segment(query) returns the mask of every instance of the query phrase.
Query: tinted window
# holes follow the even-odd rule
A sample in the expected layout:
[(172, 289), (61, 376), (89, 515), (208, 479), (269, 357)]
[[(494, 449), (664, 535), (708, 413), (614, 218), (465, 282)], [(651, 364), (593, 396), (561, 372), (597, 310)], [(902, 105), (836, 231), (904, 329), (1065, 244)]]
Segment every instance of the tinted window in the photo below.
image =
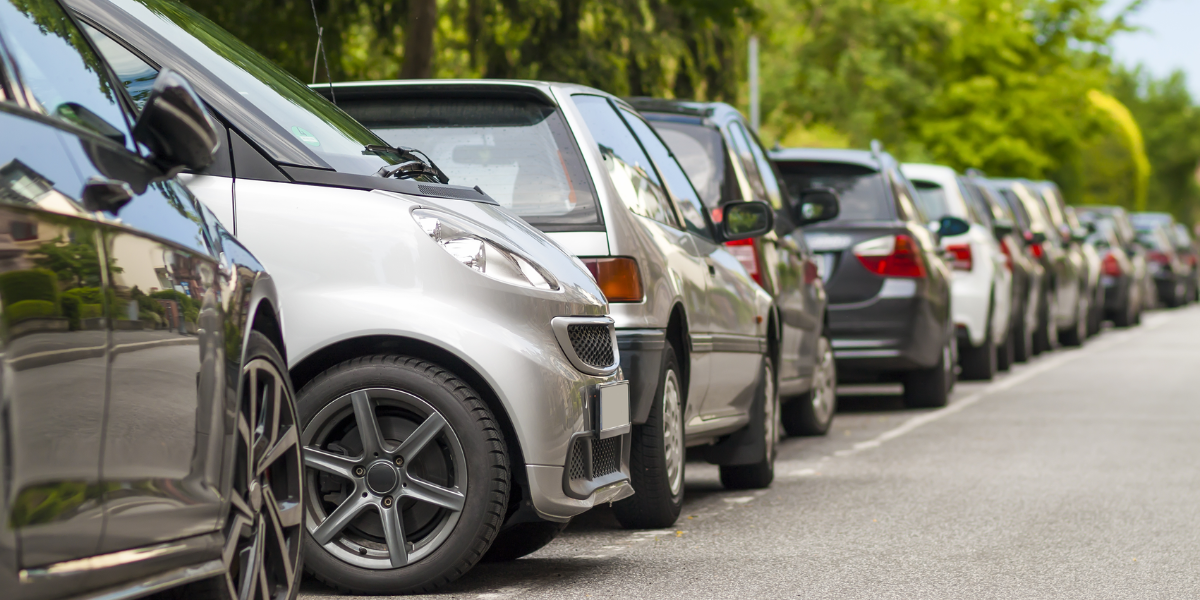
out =
[(783, 209), (783, 195), (776, 173), (761, 147), (757, 138), (744, 129), (740, 124), (735, 123), (740, 133), (747, 138), (754, 160), (761, 178), (761, 183), (765, 190), (767, 200), (775, 209)]
[(26, 0), (18, 7), (9, 2), (0, 2), (0, 30), (25, 85), (45, 113), (123, 144), (132, 142), (127, 121), (118, 100), (118, 92), (111, 83), (102, 62), (65, 12), (54, 0)]
[(457, 185), (478, 186), (505, 207), (534, 225), (598, 224), (600, 220), (590, 180), (577, 147), (558, 109), (531, 101), (492, 99), (438, 99), (427, 100), (369, 100), (341, 102), (341, 107), (392, 145), (414, 147), (427, 154)]
[(607, 99), (592, 95), (574, 95), (573, 99), (598, 146), (611, 179), (621, 198), (631, 212), (673, 226), (678, 226), (661, 181), (641, 146)]
[(139, 110), (143, 108), (153, 87), (158, 71), (133, 53), (87, 23), (82, 23), (82, 28), (88, 35), (131, 96)]
[(905, 182), (905, 178), (898, 172), (894, 170), (888, 170), (888, 178), (891, 184), (896, 201), (899, 213), (909, 220), (922, 223), (930, 221), (932, 219), (925, 215), (913, 199)]
[(673, 153), (693, 184), (702, 201), (709, 207), (716, 207), (721, 203), (726, 169), (724, 140), (719, 132), (706, 126), (666, 121), (654, 121), (653, 126)]
[(706, 237), (711, 236), (703, 214), (704, 209), (688, 177), (665, 145), (644, 120), (622, 107), (621, 113), (640, 140), (662, 176), (667, 181), (667, 187), (684, 217), (686, 228), (689, 232)]
[(801, 191), (811, 188), (823, 188), (836, 190), (840, 197), (840, 210), (836, 221), (891, 220), (895, 218), (890, 199), (885, 192), (883, 176), (878, 172), (863, 166), (839, 163), (788, 161), (776, 161), (785, 183), (794, 198)]

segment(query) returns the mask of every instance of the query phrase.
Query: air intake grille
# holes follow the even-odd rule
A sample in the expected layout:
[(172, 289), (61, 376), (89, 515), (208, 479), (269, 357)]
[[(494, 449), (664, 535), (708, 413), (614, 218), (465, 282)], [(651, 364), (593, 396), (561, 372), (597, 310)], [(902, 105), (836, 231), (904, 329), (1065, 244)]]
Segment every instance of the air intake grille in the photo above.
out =
[(429, 196), (470, 200), (483, 200), (486, 198), (480, 193), (471, 189), (463, 189), (441, 186), (418, 184), (418, 188), (421, 194)]
[(592, 367), (600, 369), (611, 367), (615, 363), (610, 329), (611, 325), (593, 324), (570, 324), (567, 329), (568, 335), (574, 350), (582, 362)]
[(577, 439), (572, 446), (569, 471), (570, 480), (576, 480), (587, 479), (587, 472), (585, 462), (585, 445), (588, 441), (584, 439)]
[(593, 478), (599, 478), (617, 472), (620, 467), (620, 449), (621, 437), (617, 436), (593, 441), (592, 465), (593, 469)]

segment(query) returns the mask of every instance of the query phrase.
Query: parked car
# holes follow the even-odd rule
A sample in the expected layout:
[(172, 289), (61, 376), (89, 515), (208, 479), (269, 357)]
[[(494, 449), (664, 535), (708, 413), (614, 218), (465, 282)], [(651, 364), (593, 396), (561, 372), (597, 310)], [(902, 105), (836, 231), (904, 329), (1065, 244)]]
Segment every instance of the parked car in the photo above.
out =
[(1087, 248), (1086, 239), (1087, 233), (1078, 223), (1071, 221), (1072, 216), (1057, 185), (1049, 181), (1024, 182), (1024, 186), (1040, 203), (1054, 230), (1047, 234), (1051, 242), (1058, 245), (1062, 251), (1055, 265), (1056, 269), (1054, 276), (1059, 298), (1054, 320), (1058, 329), (1057, 338), (1064, 346), (1080, 346), (1088, 336), (1088, 321), (1098, 286), (1098, 276), (1094, 280), (1090, 271), (1094, 249)]
[(1010, 355), (1015, 341), (1009, 337), (1010, 304), (1012, 299), (1012, 273), (991, 223), (991, 216), (968, 203), (956, 172), (949, 167), (923, 164), (903, 164), (901, 170), (917, 189), (916, 202), (927, 219), (939, 219), (944, 216), (953, 216), (967, 221), (971, 227), (964, 235), (942, 237), (940, 243), (941, 250), (951, 255), (953, 316), (958, 337), (957, 343), (962, 379), (991, 380), (998, 368), (999, 354)]
[(667, 527), (675, 522), (682, 508), (685, 449), (690, 446), (720, 467), (721, 481), (729, 488), (759, 488), (771, 484), (778, 427), (776, 380), (779, 317), (772, 310), (771, 300), (723, 243), (759, 236), (772, 229), (773, 209), (762, 201), (733, 204), (711, 213), (705, 209), (685, 172), (653, 129), (626, 102), (594, 89), (576, 85), (515, 81), (437, 81), (335, 84), (339, 105), (391, 143), (418, 145), (453, 177), (494, 191), (499, 198), (520, 198), (529, 205), (517, 212), (587, 264), (610, 302), (624, 372), (631, 382), (631, 413), (634, 429), (631, 459), (635, 496), (613, 505), (616, 516), (624, 527)]
[(63, 7), (54, 0), (0, 0), (0, 59), (4, 81), (0, 97), (0, 313), (0, 344), (4, 387), (0, 439), (4, 476), (0, 481), (0, 595), (7, 599), (62, 598), (130, 598), (165, 589), (187, 597), (214, 597), (253, 587), (272, 597), (294, 597), (299, 587), (301, 519), (305, 507), (297, 416), (286, 366), (278, 299), (272, 277), (172, 175), (181, 168), (200, 169), (211, 163), (221, 141), (188, 82), (169, 69), (146, 81), (145, 105), (139, 112)]
[(1096, 238), (1092, 237), (1092, 232), (1079, 221), (1077, 208), (1073, 206), (1066, 206), (1063, 211), (1071, 230), (1076, 237), (1082, 235), (1080, 246), (1085, 258), (1088, 276), (1088, 286), (1091, 291), (1087, 327), (1088, 337), (1096, 335), (1100, 332), (1104, 317), (1105, 295), (1106, 289), (1100, 282), (1103, 267), (1101, 251), (1096, 245)]
[(818, 273), (825, 281), (829, 301), (828, 324), (840, 381), (901, 381), (904, 386), (904, 402), (909, 406), (945, 406), (955, 379), (956, 347), (950, 289), (951, 273), (939, 250), (939, 238), (964, 234), (971, 226), (960, 218), (948, 216), (931, 225), (914, 200), (918, 193), (900, 170), (898, 163), (876, 143), (871, 150), (777, 149), (770, 153), (790, 190), (821, 188), (838, 192), (841, 211), (836, 219), (810, 227), (805, 233), (808, 245), (818, 255)]
[(1128, 327), (1139, 323), (1142, 311), (1152, 305), (1154, 293), (1146, 262), (1145, 251), (1136, 241), (1136, 233), (1124, 208), (1108, 206), (1082, 206), (1076, 209), (1081, 221), (1092, 226), (1094, 241), (1102, 255), (1102, 271), (1101, 284), (1105, 289), (1105, 319), (1111, 320), (1116, 327)]
[[(1182, 265), (1173, 264), (1171, 270), (1177, 280), (1182, 275), (1184, 289), (1180, 291), (1171, 288), (1172, 293), (1163, 296), (1160, 284), (1160, 297), (1170, 308), (1189, 303), (1197, 292), (1197, 253), (1186, 226), (1176, 223), (1172, 214), (1157, 212), (1142, 212), (1130, 214), (1131, 222), (1138, 231), (1159, 227), (1163, 228), (1175, 254)], [(1152, 254), (1151, 261), (1162, 263), (1163, 256)]]
[(1190, 268), (1189, 289), (1186, 297), (1188, 303), (1200, 301), (1200, 250), (1188, 227), (1181, 223), (1174, 223), (1173, 238), (1177, 251), (1184, 259)]
[(1032, 352), (1034, 331), (1036, 327), (1036, 308), (1041, 289), (1043, 272), (1039, 263), (1032, 258), (1026, 250), (1024, 230), (1018, 218), (989, 182), (977, 172), (959, 178), (967, 203), (976, 207), (976, 213), (985, 220), (990, 219), (990, 226), (1005, 258), (1005, 266), (1011, 273), (1011, 294), (1008, 338), (1010, 343), (998, 355), (997, 367), (1001, 370), (1008, 370), (1013, 362), (1028, 360)]
[(768, 202), (776, 210), (776, 230), (761, 237), (729, 242), (725, 244), (757, 282), (773, 296), (779, 320), (774, 325), (778, 330), (777, 373), (782, 422), (787, 433), (794, 435), (824, 435), (828, 430), (836, 410), (836, 370), (832, 346), (825, 329), (827, 300), (823, 282), (817, 274), (815, 259), (805, 240), (802, 227), (836, 217), (837, 197), (825, 191), (789, 190), (742, 114), (730, 105), (717, 102), (685, 102), (642, 98), (629, 100), (660, 134), (694, 183), (703, 205), (709, 212), (729, 203), (753, 200)]
[(167, 0), (74, 0), (69, 3), (89, 23), (88, 30), (137, 98), (144, 75), (166, 67), (189, 76), (218, 120), (230, 150), (208, 169), (189, 176), (189, 186), (271, 269), (284, 304), (290, 371), (297, 389), (306, 479), (305, 567), (331, 586), (360, 593), (397, 593), (435, 589), (467, 571), (486, 553), (505, 559), (531, 552), (551, 540), (570, 518), (599, 504), (629, 497), (628, 385), (619, 379), (613, 326), (603, 294), (586, 268), (481, 190), (444, 184), (446, 176), (416, 150), (392, 147), (310, 89), (191, 9)]
[[(1074, 300), (1068, 301), (1063, 299), (1070, 297), (1071, 283), (1078, 283), (1078, 277), (1064, 275), (1072, 263), (1063, 250), (1058, 233), (1046, 212), (1045, 204), (1031, 191), (1024, 180), (993, 180), (993, 185), (1015, 214), (1019, 214), (1025, 230), (1026, 252), (1041, 265), (1043, 272), (1041, 292), (1037, 302), (1033, 349), (1034, 355), (1051, 350), (1058, 345), (1058, 318), (1064, 305), (1075, 305)], [(1073, 292), (1078, 296), (1078, 287)]]
[(1191, 271), (1183, 258), (1178, 253), (1171, 234), (1172, 228), (1164, 223), (1137, 219), (1138, 213), (1132, 214), (1137, 243), (1146, 249), (1147, 267), (1155, 284), (1157, 300), (1166, 308), (1175, 308), (1185, 303)]

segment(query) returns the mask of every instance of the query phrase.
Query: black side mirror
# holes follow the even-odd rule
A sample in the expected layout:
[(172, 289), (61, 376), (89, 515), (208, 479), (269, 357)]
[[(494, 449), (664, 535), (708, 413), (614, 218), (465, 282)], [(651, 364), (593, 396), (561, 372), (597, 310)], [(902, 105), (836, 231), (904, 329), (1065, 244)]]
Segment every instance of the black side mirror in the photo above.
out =
[(996, 221), (993, 226), (993, 230), (996, 237), (1003, 237), (1015, 232), (1015, 227), (1013, 223), (1006, 221)]
[(949, 216), (944, 216), (939, 221), (939, 226), (936, 233), (941, 237), (951, 237), (967, 233), (970, 229), (970, 224), (965, 220), (957, 217)]
[(1047, 238), (1046, 234), (1042, 232), (1031, 232), (1027, 239), (1029, 243), (1034, 244), (1042, 244), (1046, 242)]
[(82, 193), (82, 199), (85, 209), (92, 211), (105, 211), (114, 214), (134, 197), (134, 193), (130, 185), (126, 182), (98, 177), (92, 177), (86, 183)]
[(734, 241), (761, 236), (773, 230), (774, 226), (774, 210), (768, 203), (760, 201), (750, 201), (726, 204), (721, 207), (721, 219), (719, 227), (723, 242)]
[(178, 74), (168, 69), (163, 69), (158, 75), (145, 105), (133, 131), (135, 139), (149, 148), (152, 160), (168, 175), (174, 175), (183, 169), (200, 170), (212, 163), (219, 143), (216, 131), (200, 99), (186, 80)]
[(833, 219), (837, 217), (840, 211), (840, 200), (838, 194), (833, 190), (817, 188), (802, 190), (798, 195), (799, 200), (794, 209), (793, 216), (796, 223), (801, 226)]

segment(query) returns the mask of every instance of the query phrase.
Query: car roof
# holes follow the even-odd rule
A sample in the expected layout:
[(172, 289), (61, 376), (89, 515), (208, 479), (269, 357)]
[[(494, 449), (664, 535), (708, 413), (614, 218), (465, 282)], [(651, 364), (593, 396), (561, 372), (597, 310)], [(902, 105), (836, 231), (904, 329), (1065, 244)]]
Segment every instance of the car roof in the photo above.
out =
[[(770, 158), (778, 162), (800, 161), (815, 162), (845, 163), (858, 165), (876, 171), (880, 170), (880, 161), (870, 150), (846, 149), (807, 148), (781, 148), (769, 151)], [(885, 151), (882, 155), (884, 163), (894, 164), (895, 160)]]
[(656, 113), (660, 115), (670, 115), (672, 120), (708, 125), (713, 125), (715, 121), (722, 121), (734, 119), (744, 120), (743, 115), (733, 106), (723, 102), (707, 102), (687, 100), (673, 100), (645, 97), (629, 97), (624, 99), (632, 106), (642, 113)]
[(515, 93), (519, 95), (534, 96), (554, 104), (555, 100), (550, 90), (559, 90), (567, 94), (581, 93), (604, 96), (625, 105), (629, 104), (620, 98), (598, 89), (578, 84), (534, 80), (476, 79), (416, 79), (412, 80), (392, 80), (345, 82), (309, 85), (315, 90), (322, 93), (332, 86), (334, 94), (347, 94), (357, 98), (367, 97), (384, 98), (394, 95), (413, 96), (436, 96), (460, 93), (466, 95), (486, 95), (494, 93)]

